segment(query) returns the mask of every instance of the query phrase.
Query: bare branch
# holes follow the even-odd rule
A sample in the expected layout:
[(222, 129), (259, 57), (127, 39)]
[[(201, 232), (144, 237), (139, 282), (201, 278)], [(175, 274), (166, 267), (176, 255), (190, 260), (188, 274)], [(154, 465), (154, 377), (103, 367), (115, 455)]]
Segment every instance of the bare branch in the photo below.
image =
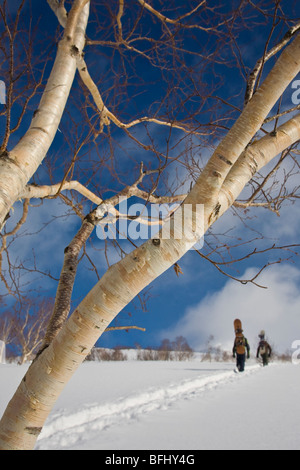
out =
[(119, 41), (122, 41), (122, 24), (121, 20), (124, 13), (124, 0), (119, 0), (119, 10), (116, 20), (117, 18), (117, 22), (119, 33)]
[[(98, 206), (104, 203), (111, 206), (119, 204), (119, 198), (129, 198), (134, 196), (149, 202), (159, 204), (170, 204), (183, 201), (186, 197), (186, 194), (182, 194), (171, 196), (158, 196), (142, 190), (138, 188), (138, 184), (141, 182), (140, 178), (134, 184), (123, 189), (121, 192), (105, 201), (92, 192), (83, 185), (77, 181), (65, 181), (63, 184), (59, 183), (50, 186), (46, 185), (41, 186), (35, 185), (27, 185), (20, 197), (20, 199), (36, 199), (53, 198), (59, 196), (60, 192), (68, 190), (70, 191), (74, 190), (79, 193)], [(114, 215), (123, 216), (117, 210)], [(143, 178), (147, 175), (147, 171), (143, 176)]]
[(68, 38), (72, 39), (74, 38), (76, 29), (78, 25), (78, 20), (81, 13), (86, 4), (90, 2), (90, 0), (75, 0), (75, 1), (68, 15), (68, 20), (66, 24), (65, 31), (65, 36)]
[(215, 29), (220, 26), (224, 24), (224, 21), (216, 26), (210, 27), (204, 27), (197, 24), (189, 25), (181, 23), (181, 20), (185, 19), (193, 14), (201, 7), (206, 4), (206, 0), (204, 0), (197, 5), (193, 10), (181, 16), (174, 20), (169, 18), (156, 10), (144, 0), (138, 0), (142, 7), (148, 10), (164, 23), (172, 24), (173, 25), (177, 25), (183, 28), (190, 29), (199, 29), (207, 32)]
[(300, 105), (298, 105), (288, 110), (282, 112), (273, 116), (269, 117), (270, 118), (265, 119), (264, 124), (266, 124), (274, 120), (296, 111), (300, 110)]
[(67, 23), (67, 12), (64, 6), (64, 1), (54, 0), (47, 0), (48, 3), (50, 7), (58, 18), (59, 22), (64, 29)]
[(110, 120), (118, 127), (125, 130), (145, 122), (152, 123), (172, 128), (181, 130), (187, 133), (193, 132), (193, 134), (198, 135), (207, 135), (207, 132), (203, 132), (203, 133), (192, 131), (192, 129), (182, 125), (176, 122), (172, 122), (164, 121), (159, 119), (146, 116), (137, 119), (128, 123), (123, 123), (105, 106), (98, 88), (92, 79), (88, 71), (87, 65), (82, 57), (78, 57), (78, 69), (83, 82), (89, 90), (100, 113), (100, 132), (103, 132), (103, 127), (110, 125)]
[(125, 330), (134, 329), (139, 330), (145, 332), (146, 330), (146, 329), (141, 327), (135, 326), (120, 326), (116, 327), (109, 327), (104, 330), (104, 332), (114, 331), (121, 330)]
[(260, 269), (258, 271), (252, 278), (248, 279), (241, 279), (234, 276), (225, 271), (220, 267), (220, 263), (217, 262), (212, 260), (208, 257), (206, 256), (198, 250), (195, 250), (201, 258), (202, 258), (209, 262), (216, 267), (219, 272), (229, 278), (244, 285), (251, 283), (258, 287), (263, 289), (267, 289), (267, 287), (259, 284), (256, 281), (257, 279), (261, 274), (264, 270), (273, 265), (278, 264), (282, 262), (282, 260), (279, 260), (274, 262), (270, 262), (266, 264)]
[(254, 93), (255, 85), (257, 78), (264, 64), (277, 53), (288, 44), (293, 37), (300, 29), (300, 22), (294, 26), (289, 29), (289, 30), (278, 44), (271, 49), (270, 51), (265, 53), (264, 57), (259, 60), (256, 64), (249, 78), (245, 95), (245, 105), (249, 102), (252, 97)]
[(76, 191), (94, 203), (94, 204), (99, 205), (104, 201), (77, 181), (66, 181), (64, 182), (49, 186), (47, 185), (40, 186), (34, 185), (27, 185), (24, 190), (20, 195), (20, 199), (44, 198), (55, 197), (59, 195), (61, 191), (70, 190), (70, 191), (74, 190)]

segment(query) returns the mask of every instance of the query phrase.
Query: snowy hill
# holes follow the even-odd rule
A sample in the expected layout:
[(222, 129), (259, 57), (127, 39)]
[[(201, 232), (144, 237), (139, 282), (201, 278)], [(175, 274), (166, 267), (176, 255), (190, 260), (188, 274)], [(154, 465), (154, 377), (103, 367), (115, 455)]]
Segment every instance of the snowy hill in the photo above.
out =
[[(136, 361), (116, 362), (84, 363), (67, 386), (49, 417), (37, 444), (37, 449), (85, 450), (90, 449), (121, 450), (147, 450), (261, 449), (300, 450), (300, 408), (299, 393), (300, 389), (299, 366), (288, 364), (273, 364), (265, 369), (254, 363), (248, 363), (245, 375), (234, 374), (232, 363), (203, 363), (196, 359), (188, 362), (142, 362)], [(28, 366), (0, 365), (0, 378), (1, 384), (0, 415)]]

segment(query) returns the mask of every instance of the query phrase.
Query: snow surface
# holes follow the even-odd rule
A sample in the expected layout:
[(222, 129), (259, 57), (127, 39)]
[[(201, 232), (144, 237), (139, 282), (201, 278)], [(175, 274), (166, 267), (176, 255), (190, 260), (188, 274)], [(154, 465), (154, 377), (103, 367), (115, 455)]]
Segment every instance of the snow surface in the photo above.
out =
[[(132, 360), (121, 362), (85, 362), (75, 374), (59, 398), (43, 429), (36, 446), (38, 450), (230, 450), (300, 450), (300, 366), (289, 364), (272, 364), (267, 368), (262, 368), (254, 362), (247, 363), (247, 368), (244, 374), (233, 373), (233, 363), (203, 363), (196, 359), (188, 362), (143, 362)], [(28, 367), (21, 366), (0, 364), (0, 416)]]

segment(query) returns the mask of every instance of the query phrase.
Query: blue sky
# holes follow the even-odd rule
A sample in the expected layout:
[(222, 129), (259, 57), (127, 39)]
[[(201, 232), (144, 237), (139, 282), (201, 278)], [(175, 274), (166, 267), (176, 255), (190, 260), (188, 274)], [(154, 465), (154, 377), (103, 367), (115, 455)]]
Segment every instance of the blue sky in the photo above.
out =
[[(297, 256), (269, 267), (258, 281), (268, 289), (242, 284), (223, 275), (194, 251), (189, 251), (180, 262), (183, 274), (177, 277), (172, 267), (140, 294), (147, 308), (142, 309), (140, 299), (135, 299), (116, 319), (115, 325), (134, 325), (146, 328), (146, 332), (137, 331), (105, 333), (97, 344), (108, 347), (124, 345), (158, 346), (164, 337), (174, 340), (176, 336), (184, 335), (195, 349), (203, 349), (210, 335), (214, 336), (216, 345), (229, 348), (233, 339), (233, 319), (239, 316), (243, 321), (245, 332), (254, 348), (258, 332), (265, 328), (272, 343), (284, 352), (299, 335), (300, 279), (300, 264)], [(64, 217), (70, 210), (58, 200), (50, 200), (35, 208), (30, 208), (28, 220), (21, 231), (22, 236), (11, 246), (11, 259), (22, 261), (28, 269), (36, 263), (39, 271), (50, 272), (54, 278), (58, 278), (63, 260), (63, 251), (81, 225), (77, 216)], [(235, 257), (243, 257), (255, 248), (264, 249), (273, 245), (284, 245), (298, 243), (300, 234), (300, 206), (286, 203), (279, 218), (276, 214), (260, 209), (250, 211), (245, 223), (232, 210), (220, 219), (214, 228), (214, 235), (225, 233), (221, 240), (235, 245), (251, 239), (251, 243), (232, 249)], [(109, 162), (109, 144), (100, 140), (95, 149), (90, 142), (88, 155), (82, 152), (74, 176), (100, 195), (108, 196), (136, 178), (140, 161), (152, 165), (153, 155), (145, 154), (123, 133), (112, 129), (115, 161), (114, 171), (121, 176), (118, 182)], [(246, 67), (252, 68), (263, 52), (266, 30), (271, 26), (260, 18), (255, 28), (235, 32), (238, 47), (234, 50), (224, 44), (218, 53), (219, 64), (206, 63), (202, 78), (208, 82), (202, 84), (204, 91), (207, 87), (236, 106), (242, 107), (244, 89), (243, 68), (237, 68), (236, 57), (239, 52)], [(158, 109), (165, 90), (158, 86), (159, 74), (147, 62), (139, 58), (135, 62), (139, 74), (128, 69), (129, 90), (134, 96), (129, 105), (123, 92), (124, 77), (118, 77), (116, 72), (122, 70), (116, 53), (111, 70), (111, 52), (108, 48), (101, 52), (91, 70), (102, 84), (108, 104), (113, 92), (111, 83), (117, 86), (119, 79), (122, 85), (116, 103), (123, 119), (147, 114), (147, 108)], [(86, 136), (86, 127), (82, 125), (77, 111), (84, 100), (82, 91), (76, 78), (68, 107), (50, 152), (35, 178), (36, 183), (59, 182), (67, 166), (77, 136)], [(149, 129), (157, 149), (164, 153), (169, 146), (171, 158), (184, 152), (188, 144), (193, 146), (191, 152), (195, 160), (208, 158), (217, 139), (203, 138), (189, 142), (181, 131), (174, 131), (168, 144), (169, 130), (151, 124), (147, 129), (142, 125), (134, 131), (135, 137), (147, 143)], [(42, 45), (35, 45), (37, 55), (48, 50), (48, 70), (55, 52), (55, 40), (52, 33), (57, 29), (56, 19), (46, 4), (32, 0), (33, 15), (38, 25), (34, 35), (43, 30)], [(266, 263), (291, 257), (292, 253), (285, 251), (281, 253), (269, 251), (263, 254), (258, 254), (224, 269), (232, 276), (248, 280)], [(74, 308), (98, 280), (86, 258), (79, 265), (72, 301)], [(36, 289), (35, 295), (54, 296), (57, 283), (53, 279), (22, 271), (24, 289)], [(168, 179), (160, 182), (159, 190), (167, 192), (168, 186), (177, 187), (178, 175), (183, 183), (178, 192), (187, 191), (192, 179), (182, 164), (174, 162), (168, 169)], [(101, 276), (106, 268), (104, 242), (98, 239), (95, 231), (86, 248)], [(201, 97), (195, 95), (189, 106), (199, 110), (198, 123), (207, 123), (210, 100), (201, 106)], [(300, 15), (298, 2), (283, 1), (282, 5), (295, 21)], [(286, 109), (291, 105), (293, 90), (291, 86), (285, 93), (283, 104)], [(175, 116), (185, 115), (178, 96), (174, 100)], [(92, 179), (88, 176), (90, 166), (101, 155), (101, 160)], [(20, 216), (21, 205), (17, 202), (8, 227)], [(187, 60), (201, 73), (202, 61), (194, 57)], [(205, 40), (206, 46), (211, 52), (219, 45), (215, 37), (211, 41)], [(220, 104), (214, 112), (215, 118), (223, 115), (224, 107)], [(108, 249), (110, 262), (116, 262), (118, 258), (115, 252)], [(89, 49), (85, 58), (88, 64), (93, 58), (93, 50)], [(70, 119), (74, 120), (76, 131), (73, 135), (69, 128)], [(31, 114), (27, 114), (20, 132), (28, 125)], [(29, 22), (29, 2), (23, 22)], [(49, 166), (56, 161), (56, 169), (50, 175)], [(286, 32), (283, 25), (274, 40)], [(29, 109), (32, 114), (37, 103), (34, 99)], [(10, 3), (13, 14), (19, 1)], [(94, 27), (90, 25), (87, 33), (93, 37)], [(130, 249), (128, 242), (122, 242), (123, 248)], [(41, 70), (41, 64), (37, 63), (35, 73)], [(236, 118), (238, 112), (233, 112), (230, 122)], [(166, 111), (170, 112), (171, 103), (166, 103)], [(87, 212), (91, 206), (86, 203), (83, 208)], [(248, 12), (248, 23), (254, 15)], [(19, 135), (10, 142), (12, 147)], [(224, 64), (225, 59), (230, 61), (230, 66)], [(174, 84), (178, 85), (178, 78), (174, 77)], [(220, 2), (214, 1), (214, 6), (220, 6)], [(266, 8), (272, 2), (265, 1)], [(213, 242), (211, 235), (206, 241)], [(108, 15), (103, 21), (109, 21)], [(278, 178), (284, 178), (284, 172)], [(191, 44), (191, 36), (187, 43)]]

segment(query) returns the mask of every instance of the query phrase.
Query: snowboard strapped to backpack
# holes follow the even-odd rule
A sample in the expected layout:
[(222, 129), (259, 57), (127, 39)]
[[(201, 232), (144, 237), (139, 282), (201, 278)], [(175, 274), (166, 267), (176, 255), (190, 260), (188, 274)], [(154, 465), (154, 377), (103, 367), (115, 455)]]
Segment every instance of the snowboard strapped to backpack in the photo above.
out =
[(238, 319), (237, 318), (234, 322), (234, 329), (236, 337), (235, 340), (235, 347), (237, 354), (241, 355), (246, 353), (246, 342), (245, 338), (243, 334), (242, 325), (241, 321)]

